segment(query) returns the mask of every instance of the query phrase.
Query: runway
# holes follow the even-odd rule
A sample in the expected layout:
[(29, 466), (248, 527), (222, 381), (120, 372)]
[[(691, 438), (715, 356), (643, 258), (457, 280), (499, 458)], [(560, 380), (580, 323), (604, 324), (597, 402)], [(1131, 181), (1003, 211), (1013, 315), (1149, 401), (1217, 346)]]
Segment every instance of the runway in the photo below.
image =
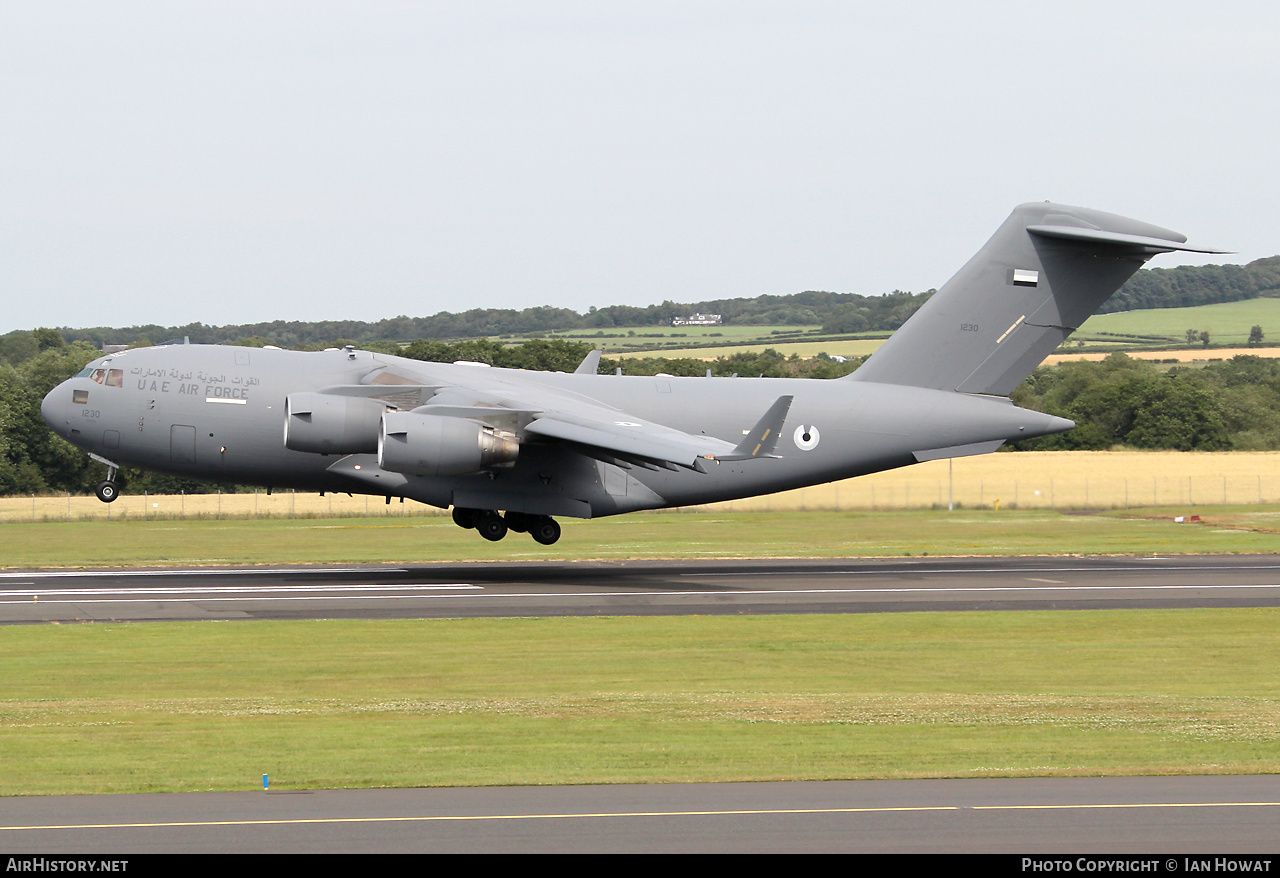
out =
[(0, 799), (0, 846), (30, 854), (89, 850), (99, 857), (159, 853), (587, 853), (610, 852), (681, 853), (1010, 853), (1040, 857), (1057, 854), (1084, 855), (1145, 854), (1163, 872), (1188, 871), (1183, 855), (1264, 855), (1248, 859), (1269, 861), (1280, 842), (1280, 777), (1229, 777), (1000, 779), (650, 785), (212, 793)]
[(82, 621), (331, 618), (424, 618), (575, 615), (855, 613), (916, 611), (1280, 606), (1280, 556), (1168, 556), (1160, 557), (893, 559), (495, 563), (342, 567), (9, 571), (0, 573), (0, 624)]

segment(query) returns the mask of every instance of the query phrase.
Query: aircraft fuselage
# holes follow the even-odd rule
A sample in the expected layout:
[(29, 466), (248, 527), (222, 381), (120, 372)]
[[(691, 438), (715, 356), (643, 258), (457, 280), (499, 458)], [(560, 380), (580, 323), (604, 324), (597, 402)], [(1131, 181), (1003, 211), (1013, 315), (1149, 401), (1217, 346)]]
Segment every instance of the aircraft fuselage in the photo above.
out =
[[(551, 373), (425, 362), (355, 350), (304, 352), (224, 346), (175, 345), (126, 351), (102, 358), (49, 394), (41, 410), (52, 429), (75, 444), (109, 461), (215, 482), (406, 497), (434, 505), (507, 510), (530, 514), (596, 517), (641, 509), (697, 504), (785, 490), (907, 465), (925, 459), (992, 450), (1002, 442), (1070, 429), (1070, 421), (1017, 408), (1006, 399), (892, 385), (807, 379), (648, 377)], [(530, 408), (577, 399), (616, 411), (618, 425), (635, 418), (736, 444), (779, 396), (793, 397), (773, 458), (699, 461), (696, 468), (637, 465), (585, 453), (581, 446), (526, 437), (513, 464), (462, 475), (426, 477), (382, 470), (376, 454), (319, 454), (289, 450), (284, 443), (285, 399), (290, 394), (361, 384), (379, 370), (422, 385), (468, 388)]]

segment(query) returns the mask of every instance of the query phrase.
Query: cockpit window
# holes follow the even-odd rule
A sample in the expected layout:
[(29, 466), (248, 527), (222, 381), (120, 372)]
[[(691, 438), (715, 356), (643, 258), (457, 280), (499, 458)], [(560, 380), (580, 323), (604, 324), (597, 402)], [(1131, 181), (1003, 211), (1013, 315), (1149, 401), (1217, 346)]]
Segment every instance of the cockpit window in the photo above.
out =
[(73, 377), (80, 378), (89, 377), (92, 373), (94, 371), (92, 367), (87, 366)]
[(90, 379), (96, 383), (114, 387), (121, 387), (123, 384), (123, 369), (110, 369), (98, 368), (92, 370), (89, 374)]
[[(124, 387), (124, 369), (96, 369), (91, 371), (87, 371), (88, 377), (95, 384), (104, 384), (110, 388)], [(87, 372), (81, 372), (82, 376)]]

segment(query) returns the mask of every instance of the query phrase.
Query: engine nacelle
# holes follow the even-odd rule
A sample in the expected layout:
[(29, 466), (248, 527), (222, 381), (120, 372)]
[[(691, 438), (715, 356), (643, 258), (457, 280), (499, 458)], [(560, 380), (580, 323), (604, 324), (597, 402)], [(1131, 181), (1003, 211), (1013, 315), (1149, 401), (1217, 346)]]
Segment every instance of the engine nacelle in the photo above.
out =
[(410, 412), (389, 412), (382, 416), (378, 445), (379, 467), (388, 471), (424, 476), (458, 475), (478, 472), (487, 467), (512, 465), (518, 456), (519, 443), (515, 435), (468, 419)]
[(374, 399), (308, 392), (287, 395), (285, 409), (284, 442), (287, 448), (297, 451), (327, 454), (373, 453), (378, 449), (381, 418), (387, 407), (383, 402)]

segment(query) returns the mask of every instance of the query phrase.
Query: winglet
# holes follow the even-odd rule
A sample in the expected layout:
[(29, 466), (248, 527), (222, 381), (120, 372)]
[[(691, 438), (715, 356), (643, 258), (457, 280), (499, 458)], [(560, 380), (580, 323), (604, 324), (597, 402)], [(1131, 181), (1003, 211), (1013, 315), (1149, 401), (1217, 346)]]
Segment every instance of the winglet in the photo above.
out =
[(595, 374), (597, 373), (602, 351), (598, 349), (594, 349), (588, 353), (584, 359), (575, 370), (573, 374)]
[(729, 454), (715, 456), (721, 460), (739, 460), (763, 457), (774, 457), (773, 452), (794, 396), (787, 395), (778, 398), (759, 421), (747, 434), (739, 445)]

